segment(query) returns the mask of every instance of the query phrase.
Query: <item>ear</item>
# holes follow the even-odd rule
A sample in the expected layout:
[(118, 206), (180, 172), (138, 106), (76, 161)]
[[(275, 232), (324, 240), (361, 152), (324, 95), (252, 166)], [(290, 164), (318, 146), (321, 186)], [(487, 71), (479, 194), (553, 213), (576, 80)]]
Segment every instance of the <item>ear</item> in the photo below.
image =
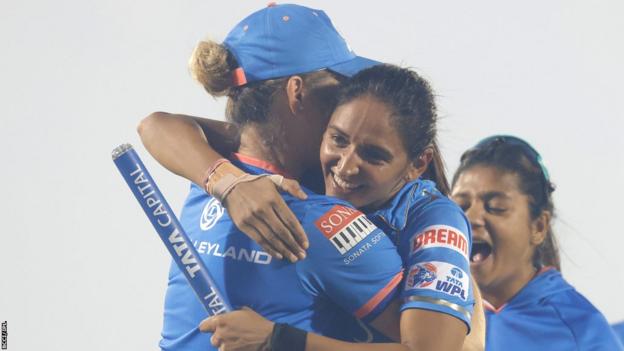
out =
[(549, 211), (542, 211), (539, 217), (534, 220), (532, 224), (531, 244), (535, 246), (539, 246), (545, 239), (547, 234), (550, 227), (550, 221), (552, 216)]
[(286, 89), (286, 93), (288, 101), (288, 105), (290, 110), (292, 114), (296, 114), (300, 113), (303, 108), (303, 97), (304, 83), (302, 77), (298, 76), (291, 76), (287, 82)]
[(405, 176), (405, 180), (408, 181), (414, 180), (421, 176), (427, 169), (433, 158), (433, 150), (431, 147), (427, 147), (421, 154), (418, 158), (414, 160), (410, 163), (409, 168)]

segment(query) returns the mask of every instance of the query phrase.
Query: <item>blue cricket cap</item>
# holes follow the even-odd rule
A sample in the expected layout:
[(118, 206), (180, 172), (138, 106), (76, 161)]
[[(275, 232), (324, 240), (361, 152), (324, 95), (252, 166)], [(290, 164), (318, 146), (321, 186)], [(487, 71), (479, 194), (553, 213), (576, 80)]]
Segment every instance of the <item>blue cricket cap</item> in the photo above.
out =
[(323, 69), (327, 69), (349, 77), (366, 68), (379, 64), (379, 62), (358, 56), (352, 51), (344, 39), (337, 31), (324, 11), (293, 4), (278, 5), (271, 3), (267, 7), (252, 14), (236, 25), (227, 36), (223, 43), (235, 57), (240, 67), (235, 71), (234, 78), (235, 85), (240, 86), (247, 83), (307, 73)]

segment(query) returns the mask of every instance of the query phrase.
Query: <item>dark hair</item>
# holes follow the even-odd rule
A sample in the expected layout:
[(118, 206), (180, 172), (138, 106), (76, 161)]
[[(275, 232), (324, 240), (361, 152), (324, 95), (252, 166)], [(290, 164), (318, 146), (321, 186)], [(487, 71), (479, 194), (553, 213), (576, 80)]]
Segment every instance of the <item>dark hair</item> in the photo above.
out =
[[(531, 219), (539, 218), (543, 211), (547, 211), (554, 216), (554, 206), (552, 195), (555, 188), (548, 178), (548, 173), (542, 165), (538, 153), (526, 142), (518, 138), (501, 136), (491, 138), (487, 143), (480, 143), (475, 147), (466, 151), (462, 156), (460, 165), (453, 177), (452, 184), (454, 185), (461, 174), (472, 167), (479, 165), (490, 166), (502, 171), (517, 174), (519, 181), (519, 190), (529, 197), (529, 207)], [(560, 270), (560, 261), (557, 243), (552, 228), (548, 222), (548, 231), (544, 240), (535, 250), (533, 258), (533, 265), (538, 269), (544, 266), (553, 266)]]
[[(244, 125), (248, 123), (264, 123), (268, 121), (269, 113), (274, 96), (286, 83), (289, 77), (280, 78), (254, 82), (237, 87), (233, 83), (233, 73), (239, 66), (233, 54), (222, 44), (207, 40), (199, 43), (196, 47), (189, 61), (190, 71), (195, 80), (202, 84), (207, 92), (214, 97), (227, 96), (228, 100), (225, 113), (228, 120), (239, 125)], [(300, 74), (306, 84), (313, 88), (329, 76), (340, 79), (337, 75), (325, 70), (320, 70), (312, 73)], [(327, 109), (333, 109), (332, 101), (327, 101)]]
[(364, 95), (371, 95), (389, 106), (393, 111), (393, 122), (411, 159), (416, 159), (429, 147), (433, 152), (433, 159), (421, 178), (433, 180), (443, 194), (448, 195), (450, 189), (445, 172), (444, 165), (436, 139), (437, 128), (436, 130), (437, 114), (434, 96), (430, 84), (415, 72), (409, 69), (387, 64), (382, 64), (363, 70), (354, 76), (344, 84), (338, 101), (338, 106)]

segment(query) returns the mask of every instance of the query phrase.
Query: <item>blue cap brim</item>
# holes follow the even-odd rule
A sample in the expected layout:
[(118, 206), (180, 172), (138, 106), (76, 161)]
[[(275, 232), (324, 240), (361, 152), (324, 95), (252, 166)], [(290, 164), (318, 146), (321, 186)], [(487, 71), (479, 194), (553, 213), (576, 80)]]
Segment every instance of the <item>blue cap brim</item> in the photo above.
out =
[(356, 74), (360, 71), (377, 65), (382, 64), (381, 62), (358, 56), (355, 56), (354, 58), (348, 61), (343, 62), (327, 67), (327, 69), (345, 76), (350, 77)]

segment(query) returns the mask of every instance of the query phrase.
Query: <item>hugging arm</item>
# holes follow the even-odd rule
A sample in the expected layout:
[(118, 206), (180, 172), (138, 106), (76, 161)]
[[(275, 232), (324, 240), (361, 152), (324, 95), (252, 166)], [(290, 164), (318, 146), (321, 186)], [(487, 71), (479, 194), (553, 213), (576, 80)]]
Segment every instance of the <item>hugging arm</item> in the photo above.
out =
[(155, 112), (142, 120), (137, 129), (143, 143), (146, 148), (155, 159), (170, 171), (187, 179), (197, 184), (203, 188), (204, 174), (217, 160), (223, 158), (223, 154), (227, 155), (237, 150), (239, 141), (238, 130), (235, 125), (225, 122), (184, 115), (171, 114), (163, 112)]
[[(237, 150), (239, 143), (239, 130), (234, 124), (196, 117), (159, 112), (155, 112), (142, 120), (137, 129), (143, 143), (152, 156), (168, 170), (189, 180), (205, 189), (206, 172), (221, 158)], [(266, 178), (260, 178), (250, 182), (238, 183), (223, 202), (236, 226), (271, 255), (278, 258), (286, 257), (292, 261), (305, 257), (304, 251), (308, 244), (306, 235), (298, 220), (288, 207), (272, 182)], [(305, 197), (295, 180), (285, 180), (281, 189), (299, 197)]]
[[(307, 333), (305, 351), (380, 351), (384, 350), (397, 351), (451, 350), (474, 351), (484, 351), (484, 337), (485, 327), (483, 318), (473, 318), (470, 334), (465, 338), (466, 327), (463, 322), (453, 317), (441, 313), (424, 310), (412, 309), (401, 313), (400, 342), (399, 338), (399, 302), (394, 302), (370, 324), (374, 327), (396, 341), (396, 343), (379, 343), (375, 344), (353, 343), (333, 339), (312, 333)], [(225, 349), (232, 351), (271, 350), (270, 339), (275, 324), (248, 308), (204, 320), (199, 327), (202, 332), (213, 332), (212, 343), (216, 346), (225, 346)], [(475, 307), (475, 314), (482, 309)]]

